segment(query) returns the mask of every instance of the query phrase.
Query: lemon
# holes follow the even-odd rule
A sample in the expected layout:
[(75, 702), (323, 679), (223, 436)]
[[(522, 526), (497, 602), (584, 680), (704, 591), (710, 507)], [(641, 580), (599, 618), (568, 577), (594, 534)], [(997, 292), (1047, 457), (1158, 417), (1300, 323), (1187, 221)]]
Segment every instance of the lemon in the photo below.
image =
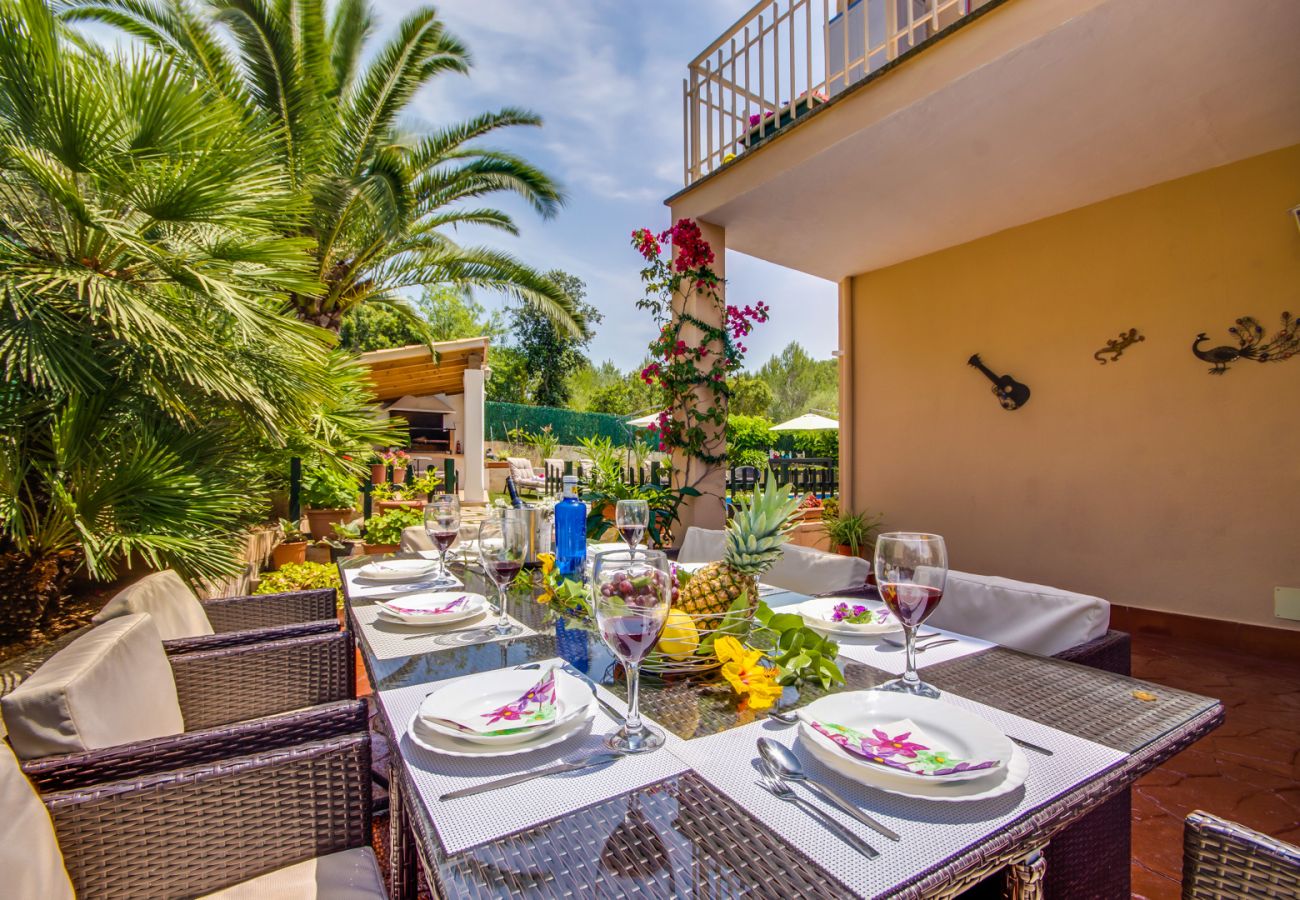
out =
[(691, 617), (680, 610), (674, 609), (669, 612), (665, 626), (656, 647), (659, 652), (677, 659), (688, 658), (694, 654), (699, 645), (699, 637), (697, 629)]

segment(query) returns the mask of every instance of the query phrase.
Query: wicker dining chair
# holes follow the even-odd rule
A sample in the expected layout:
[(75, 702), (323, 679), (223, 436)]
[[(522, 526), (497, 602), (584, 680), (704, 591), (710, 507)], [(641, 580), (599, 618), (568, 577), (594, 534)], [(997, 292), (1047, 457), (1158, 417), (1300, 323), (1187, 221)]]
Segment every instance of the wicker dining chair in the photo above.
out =
[(120, 616), (146, 612), (153, 616), (170, 654), (222, 648), (339, 630), (342, 626), (337, 611), (337, 591), (332, 588), (258, 595), (235, 596), (200, 600), (174, 570), (162, 570), (145, 576), (120, 590), (92, 620), (98, 624)]
[[(229, 898), (315, 896), (386, 897), (385, 888), (370, 845), (371, 823), (370, 752), (364, 702), (351, 701), (279, 717), (276, 722), (248, 723), (215, 732), (200, 742), (185, 734), (146, 747), (116, 748), (114, 764), (91, 767), (71, 765), (23, 767), (51, 817), (58, 849), (51, 849), (49, 837), (35, 834), (43, 826), (28, 812), (26, 832), (15, 840), (31, 842), (32, 854), (59, 855), (76, 897), (178, 898), (211, 895)], [(67, 885), (57, 874), (59, 859), (23, 861), (52, 884), (50, 896), (65, 896)], [(12, 755), (0, 760), (4, 784), (14, 793)], [(31, 798), (7, 796), (6, 802), (31, 805)], [(22, 850), (11, 845), (0, 850), (14, 855)]]
[[(82, 675), (34, 690), (41, 670), (0, 700), (12, 744), (26, 757), (25, 768), (108, 765), (121, 754), (143, 753), (178, 740), (186, 747), (220, 739), (222, 728), (338, 702), (355, 700), (355, 655), (351, 632), (308, 635), (261, 643), (189, 653), (163, 655), (149, 616), (140, 614), (103, 624), (67, 646), (45, 664), (54, 667), (62, 655), (92, 653), (99, 633), (109, 634), (102, 646), (113, 646), (116, 641), (133, 641), (115, 647), (116, 661), (93, 663), (102, 669), (85, 668)], [(135, 671), (131, 677), (148, 679), (150, 685), (124, 692), (113, 683), (98, 687), (96, 681), (120, 672), (126, 663)], [(133, 721), (150, 720), (146, 725), (117, 726), (113, 717), (95, 706), (109, 701), (124, 705), (121, 713)], [(174, 684), (174, 700), (169, 687), (156, 689), (174, 713), (162, 709), (152, 693), (155, 682), (165, 681), (169, 673)], [(149, 735), (122, 740), (119, 734)], [(27, 715), (41, 716), (30, 725)], [(132, 706), (131, 694), (140, 694)], [(77, 716), (90, 716), (80, 724)]]
[(1185, 819), (1182, 894), (1184, 900), (1235, 900), (1239, 898), (1255, 900), (1292, 900), (1300, 896), (1300, 848), (1203, 811), (1194, 811)]

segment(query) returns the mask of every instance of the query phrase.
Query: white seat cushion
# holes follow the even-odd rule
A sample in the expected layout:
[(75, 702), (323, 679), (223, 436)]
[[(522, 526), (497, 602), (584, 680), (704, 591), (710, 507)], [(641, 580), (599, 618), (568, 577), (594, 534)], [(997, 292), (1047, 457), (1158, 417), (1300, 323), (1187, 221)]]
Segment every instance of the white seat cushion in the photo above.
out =
[(405, 552), (432, 551), (436, 549), (424, 527), (416, 525), (404, 528), (400, 539), (400, 549)]
[(511, 475), (517, 484), (531, 486), (544, 483), (544, 479), (538, 476), (529, 460), (521, 458), (507, 458)]
[(692, 526), (687, 528), (677, 558), (681, 563), (705, 563), (721, 560), (725, 551), (725, 532), (721, 530), (708, 529)]
[(1109, 603), (1101, 598), (1030, 583), (992, 576), (984, 576), (949, 570), (943, 600), (926, 624), (991, 641), (1022, 651), (1049, 656), (1104, 635), (1109, 627)]
[(99, 624), (120, 616), (146, 612), (152, 616), (162, 640), (211, 635), (214, 631), (198, 598), (177, 573), (170, 569), (145, 576), (119, 592), (92, 619), (93, 623)]
[(49, 812), (22, 771), (12, 750), (0, 741), (0, 837), (0, 871), (3, 875), (3, 896), (36, 900), (74, 900), (74, 891), (65, 867)]
[[(858, 588), (864, 585), (870, 572), (870, 562), (856, 557), (848, 557), (798, 545), (786, 544), (781, 556), (769, 571), (760, 577), (760, 581), (788, 590), (811, 595)], [(713, 562), (723, 558), (726, 544), (725, 531), (691, 527), (686, 530), (677, 560), (683, 563)]]
[(831, 553), (813, 548), (786, 543), (781, 556), (769, 571), (760, 578), (762, 582), (803, 594), (814, 595), (861, 588), (865, 585), (872, 565), (865, 559)]
[(280, 869), (205, 896), (204, 900), (337, 900), (371, 900), (388, 896), (373, 852), (370, 847), (362, 847), (312, 859)]
[(102, 748), (184, 732), (184, 724), (171, 669), (156, 628), (149, 614), (134, 614), (111, 620), (82, 635), (47, 660), (32, 676), (0, 700), (0, 706), (14, 751), (23, 759)]

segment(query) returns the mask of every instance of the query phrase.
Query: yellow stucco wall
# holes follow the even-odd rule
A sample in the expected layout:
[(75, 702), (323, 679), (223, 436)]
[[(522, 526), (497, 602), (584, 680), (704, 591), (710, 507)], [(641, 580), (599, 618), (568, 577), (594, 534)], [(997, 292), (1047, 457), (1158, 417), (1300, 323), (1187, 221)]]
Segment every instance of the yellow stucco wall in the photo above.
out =
[[(937, 531), (947, 536), (953, 568), (1040, 582), (1098, 595), (1119, 604), (1298, 629), (1273, 615), (1273, 586), (1300, 586), (1300, 357), (1273, 363), (1239, 362), (1213, 378), (1189, 350), (1198, 332), (1208, 333), (1211, 346), (1233, 342), (1226, 330), (1238, 316), (1253, 315), (1273, 334), (1285, 309), (1300, 316), (1300, 232), (1286, 211), (1300, 202), (1300, 145), (1099, 203), (852, 279), (853, 508), (885, 512), (888, 527)], [(965, 362), (976, 351), (997, 371), (1029, 384), (1033, 398), (1018, 412), (1000, 409), (985, 379)], [(1099, 365), (1092, 353), (1132, 326), (1147, 336), (1115, 363)]]

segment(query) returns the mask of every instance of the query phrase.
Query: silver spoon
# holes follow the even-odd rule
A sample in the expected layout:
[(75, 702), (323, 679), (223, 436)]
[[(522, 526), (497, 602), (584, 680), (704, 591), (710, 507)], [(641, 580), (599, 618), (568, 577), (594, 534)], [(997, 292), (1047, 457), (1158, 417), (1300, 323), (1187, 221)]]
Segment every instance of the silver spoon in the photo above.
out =
[(768, 718), (773, 719), (781, 723), (789, 725), (798, 724), (799, 718), (796, 711), (792, 711), (781, 712), (773, 711), (768, 713)]
[(785, 780), (803, 783), (822, 798), (865, 825), (893, 841), (902, 840), (898, 834), (861, 810), (854, 804), (827, 786), (813, 779), (804, 771), (797, 755), (787, 747), (769, 738), (760, 738), (757, 743), (760, 755)]

